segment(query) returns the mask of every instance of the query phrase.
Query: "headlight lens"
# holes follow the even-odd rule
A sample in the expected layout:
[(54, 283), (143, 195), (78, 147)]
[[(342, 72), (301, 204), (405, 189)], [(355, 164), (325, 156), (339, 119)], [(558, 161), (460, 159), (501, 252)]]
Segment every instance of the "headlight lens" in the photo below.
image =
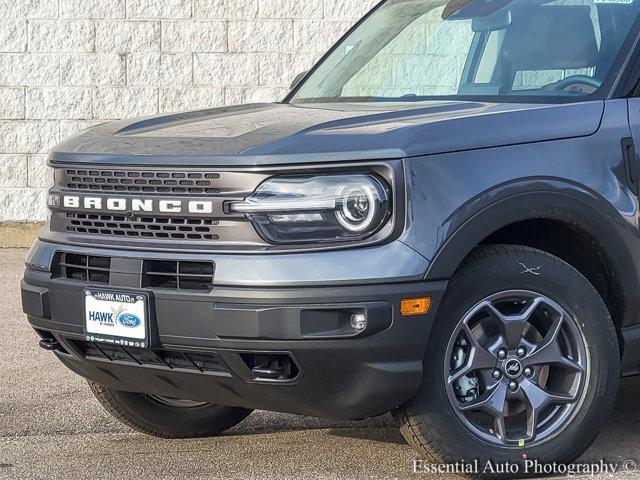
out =
[(374, 174), (358, 175), (345, 174), (296, 177), (274, 177), (264, 182), (248, 197), (242, 202), (231, 203), (230, 210), (235, 213), (244, 213), (251, 219), (265, 237), (272, 243), (300, 243), (314, 241), (352, 241), (366, 238), (376, 233), (387, 221), (390, 216), (390, 188), (384, 180)]
[(348, 231), (356, 233), (365, 231), (375, 222), (378, 204), (378, 192), (371, 186), (365, 185), (363, 186), (350, 186), (342, 189), (339, 194), (342, 207), (336, 213), (337, 218), (339, 223)]

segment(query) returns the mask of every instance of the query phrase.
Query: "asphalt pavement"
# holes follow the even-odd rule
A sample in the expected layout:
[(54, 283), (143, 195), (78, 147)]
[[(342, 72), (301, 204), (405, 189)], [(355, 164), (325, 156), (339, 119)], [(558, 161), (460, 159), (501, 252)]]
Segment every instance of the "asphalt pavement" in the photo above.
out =
[[(36, 336), (28, 325), (20, 306), (19, 286), (26, 249), (0, 249), (0, 304), (5, 315), (0, 319), (0, 479), (44, 478), (49, 479), (205, 479), (278, 479), (307, 478), (320, 479), (445, 478), (449, 477), (413, 472), (414, 453), (399, 434), (390, 415), (358, 422), (341, 422), (256, 411), (241, 424), (221, 437), (198, 440), (159, 440), (131, 431), (111, 418), (92, 396), (85, 382), (64, 368), (53, 355), (38, 348)], [(622, 382), (615, 413), (594, 446), (584, 456), (580, 462), (596, 462), (603, 459), (623, 466), (623, 462), (640, 461), (640, 379), (627, 379)], [(640, 472), (623, 472), (612, 477), (601, 475), (597, 478), (640, 478)]]

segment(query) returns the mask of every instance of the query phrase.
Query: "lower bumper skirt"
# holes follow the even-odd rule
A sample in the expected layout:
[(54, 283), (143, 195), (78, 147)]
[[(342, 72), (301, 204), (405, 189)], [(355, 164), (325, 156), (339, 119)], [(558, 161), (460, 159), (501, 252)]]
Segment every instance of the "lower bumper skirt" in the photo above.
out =
[[(208, 295), (145, 290), (151, 297), (157, 340), (152, 349), (145, 350), (88, 343), (83, 332), (82, 292), (87, 285), (62, 279), (51, 279), (47, 274), (28, 270), (23, 283), (23, 305), (31, 324), (64, 364), (79, 375), (113, 389), (205, 401), (225, 405), (339, 419), (357, 419), (383, 414), (403, 404), (416, 393), (421, 383), (424, 354), (437, 308), (446, 286), (444, 282), (397, 284), (359, 287), (281, 289), (216, 289)], [(433, 302), (430, 311), (425, 315), (404, 316), (399, 312), (400, 299), (430, 296)], [(364, 312), (370, 322), (362, 333), (352, 332), (343, 325), (353, 311)]]

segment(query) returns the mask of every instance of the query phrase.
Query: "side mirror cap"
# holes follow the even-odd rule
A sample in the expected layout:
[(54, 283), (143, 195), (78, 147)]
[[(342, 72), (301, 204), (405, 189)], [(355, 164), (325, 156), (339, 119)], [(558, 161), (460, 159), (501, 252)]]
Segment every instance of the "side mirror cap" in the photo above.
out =
[(308, 73), (308, 71), (304, 71), (296, 75), (293, 80), (291, 84), (291, 89), (293, 90)]

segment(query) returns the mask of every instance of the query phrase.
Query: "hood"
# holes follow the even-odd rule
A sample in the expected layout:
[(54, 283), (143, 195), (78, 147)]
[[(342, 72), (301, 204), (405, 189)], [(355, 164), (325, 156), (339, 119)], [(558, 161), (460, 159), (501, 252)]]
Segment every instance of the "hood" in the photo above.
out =
[(604, 109), (603, 101), (566, 104), (497, 104), (477, 102), (435, 102), (320, 104), (262, 104), (206, 110), (127, 121), (110, 122), (82, 131), (54, 148), (50, 158), (51, 162), (153, 164), (249, 166), (331, 161), (348, 161), (402, 158), (591, 135), (597, 131)]

